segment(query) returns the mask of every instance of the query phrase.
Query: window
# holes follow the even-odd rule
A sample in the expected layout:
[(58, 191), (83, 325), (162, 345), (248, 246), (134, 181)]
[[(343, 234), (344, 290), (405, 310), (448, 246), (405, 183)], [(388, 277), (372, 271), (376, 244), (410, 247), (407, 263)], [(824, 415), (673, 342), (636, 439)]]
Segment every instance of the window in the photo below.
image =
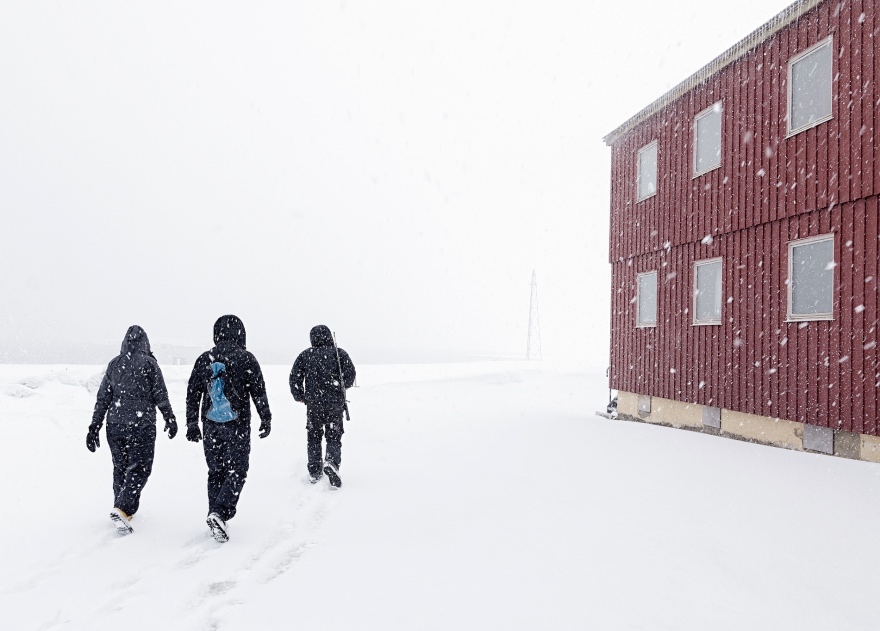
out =
[(721, 140), (722, 118), (722, 102), (718, 102), (696, 116), (694, 126), (694, 175), (697, 176), (721, 166)]
[(638, 151), (638, 173), (637, 177), (638, 181), (638, 202), (655, 195), (657, 191), (657, 143), (655, 140)]
[(788, 89), (788, 125), (789, 135), (797, 133), (830, 119), (832, 115), (832, 38), (830, 37), (792, 59), (789, 64)]
[(722, 284), (722, 258), (695, 262), (693, 320), (693, 325), (716, 325), (721, 324)]
[(810, 320), (833, 319), (834, 277), (834, 235), (823, 236), (789, 242), (788, 312), (788, 320)]
[(637, 327), (652, 327), (656, 326), (657, 314), (657, 271), (646, 273), (637, 275)]

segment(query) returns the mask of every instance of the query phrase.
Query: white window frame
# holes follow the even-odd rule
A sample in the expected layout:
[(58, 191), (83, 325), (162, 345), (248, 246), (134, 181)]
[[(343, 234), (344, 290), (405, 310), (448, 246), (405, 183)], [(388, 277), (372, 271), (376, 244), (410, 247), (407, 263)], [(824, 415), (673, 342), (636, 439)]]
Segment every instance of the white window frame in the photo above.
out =
[(834, 242), (834, 234), (830, 233), (791, 241), (788, 242), (788, 267), (787, 290), (787, 316), (786, 321), (791, 322), (818, 321), (823, 321), (834, 320), (834, 293), (837, 283), (836, 260), (834, 260), (835, 265), (833, 273), (832, 288), (832, 310), (830, 313), (804, 314), (797, 315), (792, 313), (793, 286), (793, 250), (795, 247), (828, 240)]
[[(635, 306), (636, 328), (656, 328), (659, 315), (659, 293), (658, 272), (656, 270), (648, 272), (640, 273), (636, 275), (636, 299)], [(655, 319), (653, 323), (642, 323), (640, 320), (640, 279), (645, 276), (650, 276), (654, 275), (655, 289)]]
[[(659, 187), (659, 152), (657, 140), (654, 140), (639, 149), (637, 153), (637, 176), (635, 184), (636, 186), (636, 194), (637, 202), (641, 202), (657, 195)], [(655, 188), (654, 192), (644, 197), (640, 197), (641, 163), (641, 154), (652, 147), (654, 147), (657, 158), (655, 162)]]
[[(722, 99), (697, 114), (694, 119), (693, 126), (693, 140), (692, 179), (712, 171), (721, 167), (723, 155), (723, 117), (724, 111)], [(697, 163), (697, 149), (698, 139), (697, 135), (698, 125), (698, 121), (713, 111), (716, 106), (719, 106), (719, 111), (721, 127), (721, 133), (719, 139), (719, 159), (718, 164), (705, 169), (698, 172)]]
[(830, 87), (832, 91), (832, 111), (827, 116), (802, 126), (794, 129), (791, 127), (792, 121), (792, 78), (793, 68), (796, 63), (823, 47), (827, 46), (831, 47), (833, 43), (833, 35), (826, 38), (791, 58), (788, 63), (787, 98), (787, 108), (786, 112), (788, 133), (786, 137), (791, 137), (834, 118), (833, 114), (834, 94), (834, 50), (832, 46), (831, 51), (831, 60), (832, 62)]
[[(723, 257), (716, 257), (709, 259), (702, 259), (694, 262), (693, 270), (692, 303), (691, 307), (693, 315), (692, 326), (708, 326), (719, 325), (723, 322), (721, 314), (724, 307), (723, 295), (724, 283), (724, 272)], [(712, 263), (721, 263), (721, 292), (719, 296), (720, 306), (718, 320), (697, 320), (697, 282), (698, 278), (697, 273), (697, 268)]]

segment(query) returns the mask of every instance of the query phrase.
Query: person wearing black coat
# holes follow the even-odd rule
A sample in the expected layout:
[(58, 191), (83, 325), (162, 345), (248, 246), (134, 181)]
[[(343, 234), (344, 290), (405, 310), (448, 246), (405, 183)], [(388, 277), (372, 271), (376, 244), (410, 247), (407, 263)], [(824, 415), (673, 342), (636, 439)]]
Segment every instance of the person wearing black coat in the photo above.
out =
[(139, 508), (140, 495), (151, 473), (154, 458), (156, 434), (156, 407), (160, 409), (165, 420), (165, 428), (171, 440), (177, 434), (177, 425), (161, 370), (151, 351), (147, 334), (140, 326), (134, 325), (127, 330), (119, 355), (109, 362), (101, 383), (86, 441), (87, 448), (93, 452), (100, 446), (100, 431), (106, 414), (107, 426), (106, 435), (113, 462), (114, 507), (109, 516), (121, 534), (134, 532), (129, 522)]
[(251, 444), (251, 418), (250, 399), (254, 402), (261, 420), (259, 438), (266, 438), (271, 430), (271, 415), (260, 365), (254, 355), (246, 350), (246, 333), (242, 321), (234, 315), (226, 315), (219, 318), (214, 325), (214, 347), (201, 355), (196, 361), (188, 383), (186, 412), (188, 441), (199, 442), (203, 437), (198, 425), (200, 420), (204, 431), (204, 452), (208, 468), (208, 512), (207, 523), (215, 539), (220, 542), (228, 541), (227, 522), (235, 516), (238, 501), (247, 477)]
[[(311, 347), (302, 352), (296, 359), (289, 377), (289, 386), (295, 401), (305, 403), (307, 407), (307, 440), (308, 470), (311, 483), (317, 483), (325, 472), (332, 486), (337, 488), (341, 486), (339, 471), (341, 464), (341, 442), (344, 431), (343, 420), (343, 411), (346, 403), (344, 389), (352, 388), (356, 377), (355, 368), (347, 352), (337, 348), (330, 330), (326, 325), (317, 325), (310, 330)], [(326, 461), (322, 457), (322, 439), (326, 433)]]

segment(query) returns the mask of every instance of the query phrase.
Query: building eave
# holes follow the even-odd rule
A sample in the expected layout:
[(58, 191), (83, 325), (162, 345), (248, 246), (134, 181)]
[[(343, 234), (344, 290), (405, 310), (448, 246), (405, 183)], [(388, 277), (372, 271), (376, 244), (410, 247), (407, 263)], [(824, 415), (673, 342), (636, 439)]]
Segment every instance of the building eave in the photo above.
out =
[(611, 146), (616, 140), (696, 87), (704, 83), (723, 69), (771, 38), (780, 31), (826, 0), (798, 0), (769, 21), (685, 80), (676, 86), (611, 132), (602, 138), (605, 144)]

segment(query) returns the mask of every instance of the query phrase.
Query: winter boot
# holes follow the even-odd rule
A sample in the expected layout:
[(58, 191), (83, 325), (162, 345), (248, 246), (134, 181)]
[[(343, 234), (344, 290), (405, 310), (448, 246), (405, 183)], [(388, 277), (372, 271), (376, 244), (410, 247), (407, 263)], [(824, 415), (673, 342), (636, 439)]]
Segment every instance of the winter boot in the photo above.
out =
[(338, 473), (337, 467), (330, 461), (326, 461), (323, 471), (327, 475), (329, 480), (332, 487), (337, 488), (341, 487), (341, 479)]
[(211, 530), (213, 538), (220, 543), (228, 542), (229, 539), (225, 521), (216, 513), (211, 512), (205, 521)]
[(319, 472), (314, 474), (310, 473), (309, 476), (309, 481), (311, 484), (315, 484), (320, 481), (320, 480), (323, 476), (323, 474)]
[(131, 517), (129, 516), (122, 510), (114, 507), (110, 514), (110, 518), (113, 522), (117, 530), (120, 535), (127, 535), (133, 533), (133, 529), (130, 524)]

